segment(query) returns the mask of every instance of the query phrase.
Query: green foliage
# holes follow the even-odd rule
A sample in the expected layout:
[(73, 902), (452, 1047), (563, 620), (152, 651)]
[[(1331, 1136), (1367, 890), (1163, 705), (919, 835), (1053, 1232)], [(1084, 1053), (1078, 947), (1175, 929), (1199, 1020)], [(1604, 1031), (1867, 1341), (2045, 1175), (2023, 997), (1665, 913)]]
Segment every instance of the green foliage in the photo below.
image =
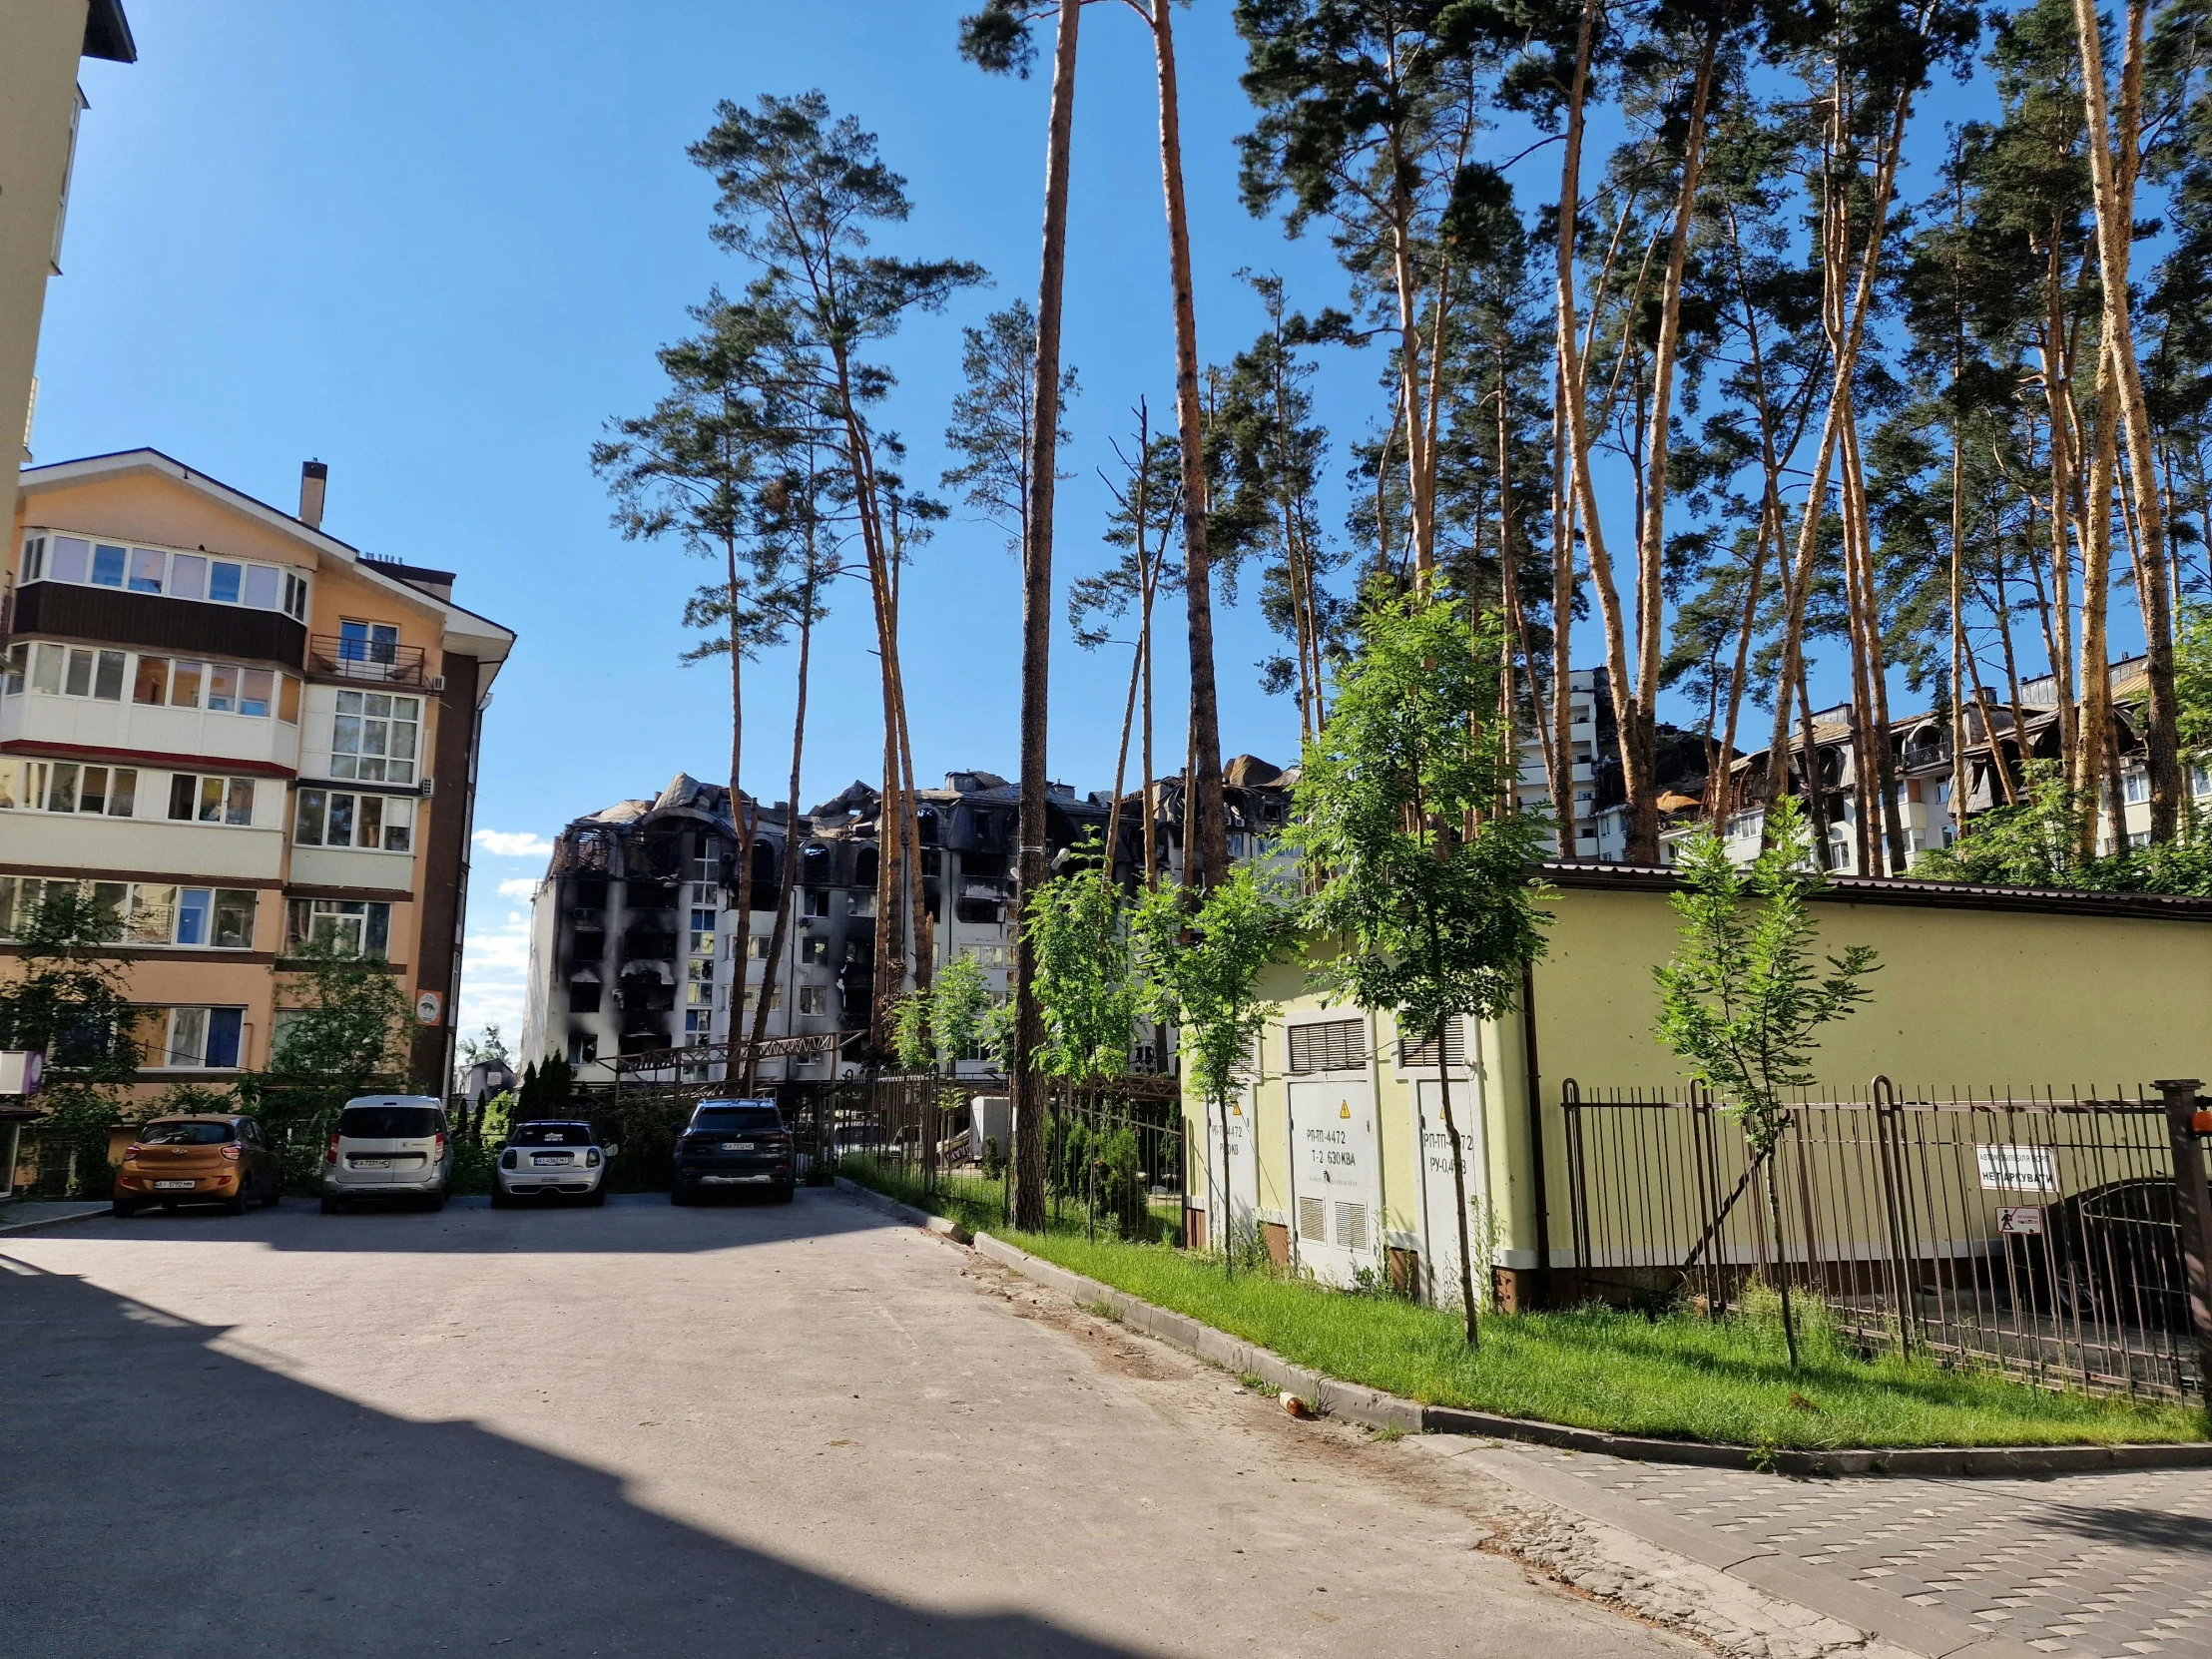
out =
[(1254, 862), (1234, 864), (1227, 877), (1203, 896), (1195, 910), (1187, 909), (1184, 888), (1165, 885), (1142, 896), (1129, 925), (1133, 961), (1144, 986), (1143, 1009), (1152, 1019), (1181, 1027), (1189, 1080), (1204, 1099), (1221, 1106), (1236, 1092), (1235, 1075), (1278, 1005), (1257, 995), (1260, 976), (1292, 943), (1297, 915), (1281, 885)]
[(1028, 899), (1023, 933), (1034, 958), (1034, 984), (1044, 1035), (1032, 1059), (1036, 1070), (1071, 1081), (1089, 1081), (1118, 1075), (1127, 1069), (1134, 1023), (1141, 1009), (1141, 992), (1132, 965), (1130, 931), (1119, 912), (1116, 889), (1097, 871), (1098, 841), (1091, 836), (1063, 872), (1042, 884)]
[(470, 1066), (480, 1063), (511, 1063), (511, 1056), (497, 1023), (486, 1023), (479, 1038), (463, 1038), (459, 1044), (460, 1058)]
[(1801, 800), (1787, 796), (1768, 811), (1769, 844), (1748, 867), (1732, 863), (1720, 838), (1707, 830), (1686, 843), (1677, 866), (1683, 885), (1670, 901), (1681, 919), (1681, 943), (1670, 962), (1653, 968), (1662, 1003), (1657, 1033), (1693, 1076), (1740, 1112), (1750, 1149), (1763, 1159), (1786, 1124), (1785, 1093), (1817, 1080), (1809, 1065), (1818, 1030), (1870, 997), (1862, 981), (1880, 965), (1872, 948), (1855, 945), (1826, 960), (1830, 971), (1822, 976), (1811, 960), (1816, 933), (1806, 902), (1828, 884), (1828, 875), (1814, 864)]
[(1544, 847), (1540, 823), (1512, 809), (1517, 758), (1508, 755), (1492, 716), (1498, 705), (1499, 623), (1489, 617), (1470, 630), (1456, 601), (1408, 597), (1375, 603), (1362, 618), (1358, 654), (1339, 672), (1336, 704), (1322, 738), (1307, 750), (1289, 839), (1320, 884), (1305, 908), (1314, 982), (1366, 1009), (1392, 1009), (1408, 1030), (1433, 1037), (1455, 1016), (1491, 1017), (1515, 1004), (1525, 966), (1543, 952), (1541, 890), (1528, 871)]
[(402, 1068), (405, 1058), (404, 1029), (410, 1017), (406, 995), (382, 957), (346, 954), (332, 939), (316, 937), (298, 944), (283, 962), (279, 999), (286, 1016), (280, 1024), (272, 1070), (289, 1078), (316, 1079), (343, 1095), (361, 1093), (374, 1075)]
[(107, 1156), (108, 1128), (124, 1120), (125, 1090), (141, 1059), (120, 964), (106, 954), (122, 931), (116, 913), (89, 885), (49, 881), (39, 903), (19, 927), (15, 976), (0, 985), (0, 1048), (44, 1049), (49, 1069), (38, 1102), (46, 1111), (36, 1130), (42, 1150), (69, 1149), (70, 1196), (91, 1199), (109, 1197), (112, 1169)]
[(992, 1005), (987, 975), (972, 955), (961, 954), (938, 969), (929, 988), (905, 992), (893, 1003), (893, 1049), (900, 1068), (918, 1072), (936, 1066), (948, 1072), (984, 1039), (986, 1021)]
[(509, 1132), (512, 1124), (516, 1121), (517, 1097), (513, 1091), (505, 1091), (485, 1099), (480, 1108), (480, 1117), (477, 1125), (479, 1136), (488, 1143), (503, 1139)]
[(574, 1069), (564, 1055), (553, 1050), (541, 1061), (526, 1067), (511, 1106), (511, 1121), (519, 1122), (558, 1115), (570, 1109), (574, 1091)]
[(2090, 808), (2070, 787), (2054, 763), (2038, 760), (2027, 767), (2026, 799), (2015, 806), (1993, 809), (1971, 820), (1963, 836), (1947, 847), (1928, 850), (1913, 865), (1913, 879), (2083, 891), (2171, 893), (2212, 896), (2212, 825), (2193, 815), (2175, 841), (2084, 856), (2079, 849), (2085, 839)]
[(2175, 670), (2178, 742), (2184, 755), (2202, 758), (2212, 754), (2212, 606), (2199, 602), (2183, 606), (2175, 618)]
[(141, 1062), (122, 968), (109, 952), (122, 933), (114, 908), (97, 897), (91, 887), (52, 881), (18, 932), (17, 972), (0, 989), (0, 1048), (45, 1050), (49, 1075), (48, 1090), (97, 1089), (129, 1080)]

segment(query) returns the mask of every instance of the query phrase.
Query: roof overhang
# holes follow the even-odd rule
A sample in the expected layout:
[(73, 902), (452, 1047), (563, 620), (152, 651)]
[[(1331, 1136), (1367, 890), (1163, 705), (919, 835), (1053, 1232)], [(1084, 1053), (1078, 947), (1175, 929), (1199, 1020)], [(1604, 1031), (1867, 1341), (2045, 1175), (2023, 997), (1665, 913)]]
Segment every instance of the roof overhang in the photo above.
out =
[(120, 0), (90, 0), (82, 49), (82, 56), (128, 64), (137, 62), (138, 55), (134, 37)]
[(314, 556), (318, 565), (341, 570), (391, 595), (440, 626), (442, 648), (497, 665), (504, 662), (517, 637), (512, 630), (380, 570), (375, 560), (362, 558), (360, 550), (278, 509), (154, 449), (142, 448), (23, 469), (19, 485), (27, 516), (36, 517), (30, 503), (43, 493), (138, 475), (162, 476), (202, 495), (226, 509), (280, 533)]

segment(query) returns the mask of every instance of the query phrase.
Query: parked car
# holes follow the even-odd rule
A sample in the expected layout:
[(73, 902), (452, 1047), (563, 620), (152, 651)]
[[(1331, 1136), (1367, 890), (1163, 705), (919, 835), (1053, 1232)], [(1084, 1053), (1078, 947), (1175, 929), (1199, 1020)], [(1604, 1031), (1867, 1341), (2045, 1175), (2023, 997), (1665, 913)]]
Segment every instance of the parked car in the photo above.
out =
[(325, 1150), (321, 1209), (331, 1215), (359, 1202), (392, 1203), (438, 1209), (444, 1204), (452, 1169), (453, 1151), (442, 1106), (432, 1096), (370, 1095), (350, 1099), (341, 1110)]
[(221, 1204), (230, 1215), (242, 1215), (254, 1200), (274, 1207), (281, 1195), (281, 1160), (266, 1142), (257, 1120), (243, 1116), (194, 1114), (153, 1119), (140, 1128), (114, 1178), (112, 1204), (115, 1215), (126, 1218), (151, 1205), (173, 1210), (183, 1204)]
[(793, 1140), (773, 1100), (705, 1100), (698, 1105), (674, 1149), (675, 1179), (671, 1194), (672, 1204), (689, 1204), (709, 1196), (747, 1190), (768, 1190), (778, 1202), (791, 1203), (795, 1188)]
[(571, 1198), (593, 1206), (605, 1204), (604, 1182), (608, 1163), (620, 1149), (614, 1144), (602, 1145), (592, 1124), (572, 1119), (522, 1122), (511, 1132), (497, 1162), (492, 1204), (499, 1208), (526, 1201)]

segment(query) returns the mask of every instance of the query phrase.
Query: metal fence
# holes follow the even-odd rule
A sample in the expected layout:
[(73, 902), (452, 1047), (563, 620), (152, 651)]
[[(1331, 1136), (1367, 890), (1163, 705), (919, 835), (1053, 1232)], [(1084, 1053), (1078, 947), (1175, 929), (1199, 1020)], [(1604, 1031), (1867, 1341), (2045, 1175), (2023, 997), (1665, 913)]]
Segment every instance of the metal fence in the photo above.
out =
[(1819, 1297), (1834, 1329), (1862, 1348), (1925, 1355), (1944, 1363), (1995, 1368), (2034, 1383), (2173, 1400), (2201, 1393), (2206, 1369), (2205, 1218), (2212, 1202), (2190, 1120), (2199, 1104), (2194, 1083), (2107, 1092), (1899, 1090), (1883, 1077), (1850, 1099), (1795, 1099), (1771, 1155), (1754, 1160), (1737, 1113), (1701, 1091), (1588, 1091), (1569, 1080), (1562, 1097), (1576, 1287), (1582, 1298), (1646, 1305), (1688, 1301), (1718, 1318), (1756, 1274)]
[[(1005, 1077), (950, 1079), (925, 1075), (884, 1075), (832, 1085), (796, 1085), (828, 1089), (833, 1102), (832, 1141), (841, 1167), (854, 1163), (879, 1186), (953, 1204), (973, 1219), (1010, 1222), (1014, 1203), (1012, 1089)], [(1134, 1237), (1182, 1237), (1187, 1162), (1179, 1098), (1172, 1080), (1131, 1077), (1088, 1088), (1039, 1078), (1044, 1100), (1045, 1197), (1050, 1225)]]

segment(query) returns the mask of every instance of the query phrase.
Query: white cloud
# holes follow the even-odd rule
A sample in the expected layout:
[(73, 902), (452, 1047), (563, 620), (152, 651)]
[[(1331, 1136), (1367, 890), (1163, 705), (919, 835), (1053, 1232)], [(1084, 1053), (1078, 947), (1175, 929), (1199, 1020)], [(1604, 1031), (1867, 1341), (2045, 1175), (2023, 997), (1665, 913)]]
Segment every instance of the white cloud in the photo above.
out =
[(507, 857), (546, 857), (554, 850), (553, 843), (532, 831), (511, 832), (488, 830), (477, 830), (473, 838), (477, 846), (493, 855)]
[(464, 942), (463, 975), (459, 1009), (459, 1030), (466, 1036), (475, 1036), (488, 1023), (498, 1023), (512, 1051), (519, 1043), (527, 997), (529, 950), (529, 916), (523, 910), (509, 910), (501, 921), (480, 920), (468, 930)]
[(519, 877), (498, 882), (497, 891), (503, 896), (520, 901), (528, 901), (533, 897), (538, 883), (535, 877)]

